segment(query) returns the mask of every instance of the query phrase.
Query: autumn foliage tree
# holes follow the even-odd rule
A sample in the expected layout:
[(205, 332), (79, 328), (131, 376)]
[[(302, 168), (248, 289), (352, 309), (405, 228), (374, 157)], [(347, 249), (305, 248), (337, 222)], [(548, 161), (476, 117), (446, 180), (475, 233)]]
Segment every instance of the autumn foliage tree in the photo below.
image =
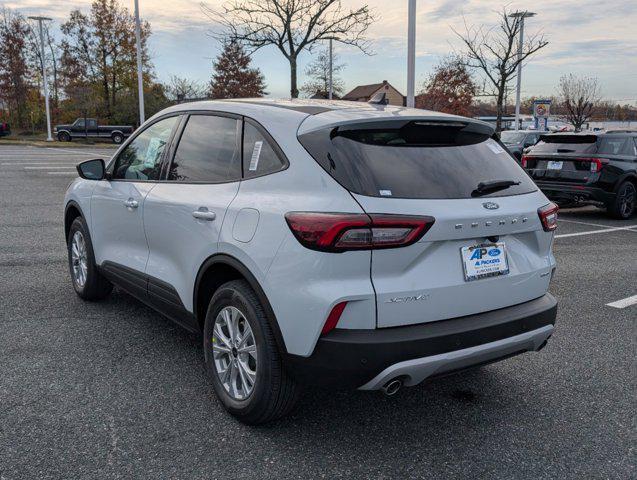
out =
[[(136, 52), (134, 16), (116, 0), (94, 0), (88, 15), (77, 9), (71, 12), (68, 21), (60, 26), (63, 33), (61, 67), (67, 93), (77, 90), (78, 86), (92, 88), (95, 96), (99, 99), (99, 110), (94, 113), (102, 118), (114, 121), (133, 121), (136, 108)], [(143, 22), (141, 30), (141, 46), (144, 82), (147, 89), (146, 94), (153, 92), (153, 70), (148, 51), (147, 44), (151, 29), (148, 22)], [(86, 90), (80, 87), (79, 91)]]
[(265, 93), (264, 77), (258, 68), (250, 68), (251, 60), (249, 55), (245, 51), (241, 44), (235, 41), (228, 41), (223, 44), (223, 49), (213, 64), (214, 69), (210, 86), (210, 96), (217, 99), (232, 98), (262, 97)]
[(459, 58), (444, 59), (435, 69), (426, 82), (424, 90), (416, 97), (416, 107), (447, 113), (467, 116), (472, 114), (471, 107), (474, 97), (477, 93), (478, 88), (466, 66)]
[(16, 127), (26, 127), (29, 122), (27, 116), (27, 104), (29, 99), (30, 81), (30, 74), (27, 59), (26, 41), (28, 30), (28, 26), (24, 17), (4, 7), (0, 13), (0, 98), (7, 108), (10, 122), (14, 123)]

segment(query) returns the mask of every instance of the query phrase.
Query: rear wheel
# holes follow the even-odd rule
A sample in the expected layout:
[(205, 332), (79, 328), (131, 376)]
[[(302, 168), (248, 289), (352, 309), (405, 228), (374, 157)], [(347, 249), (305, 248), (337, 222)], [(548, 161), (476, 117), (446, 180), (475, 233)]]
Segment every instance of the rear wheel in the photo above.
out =
[(123, 142), (124, 138), (122, 134), (118, 133), (115, 133), (111, 136), (113, 143), (117, 144), (121, 144)]
[(60, 142), (70, 142), (71, 140), (70, 134), (67, 132), (62, 132), (58, 133), (57, 137)]
[(297, 397), (297, 386), (285, 370), (269, 323), (263, 308), (255, 293), (245, 280), (227, 282), (217, 290), (210, 302), (205, 321), (204, 332), (204, 342), (205, 362), (217, 396), (227, 411), (243, 423), (250, 424), (262, 424), (284, 416), (293, 408)]
[(625, 220), (630, 218), (635, 212), (637, 200), (637, 188), (634, 183), (627, 181), (620, 185), (614, 202), (609, 206), (608, 210), (611, 215), (616, 218)]
[(75, 291), (82, 298), (86, 300), (100, 300), (109, 295), (113, 288), (111, 283), (100, 274), (95, 263), (93, 248), (86, 224), (82, 217), (78, 217), (72, 223), (67, 240), (68, 258), (71, 277)]

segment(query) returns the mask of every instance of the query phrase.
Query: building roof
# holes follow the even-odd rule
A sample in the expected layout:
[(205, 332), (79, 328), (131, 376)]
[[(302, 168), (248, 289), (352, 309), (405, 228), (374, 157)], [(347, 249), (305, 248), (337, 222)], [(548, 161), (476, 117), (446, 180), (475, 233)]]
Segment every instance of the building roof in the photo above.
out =
[(392, 88), (398, 92), (402, 97), (402, 94), (394, 87), (385, 80), (381, 81), (383, 82), (373, 84), (365, 85), (360, 85), (356, 87), (348, 93), (341, 98), (344, 100), (357, 100), (360, 98), (369, 98), (376, 92), (384, 86), (388, 86)]

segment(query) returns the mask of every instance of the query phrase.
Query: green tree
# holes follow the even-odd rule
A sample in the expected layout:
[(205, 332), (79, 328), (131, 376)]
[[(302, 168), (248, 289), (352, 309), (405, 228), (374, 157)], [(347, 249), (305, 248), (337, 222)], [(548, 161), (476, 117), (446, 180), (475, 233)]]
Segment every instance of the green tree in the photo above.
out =
[(15, 127), (26, 128), (32, 124), (32, 117), (27, 110), (27, 105), (31, 88), (30, 81), (31, 73), (27, 60), (27, 49), (26, 40), (29, 29), (23, 16), (7, 8), (2, 8), (0, 14), (0, 98), (7, 108), (9, 120)]
[[(327, 98), (329, 89), (330, 68), (329, 49), (324, 49), (319, 52), (317, 56), (307, 67), (305, 73), (309, 78), (300, 89), (309, 96), (319, 93)], [(341, 77), (340, 74), (346, 65), (343, 63), (339, 63), (339, 56), (333, 53), (332, 58), (332, 89), (334, 97), (339, 97), (343, 95), (344, 91), (344, 82)]]
[(223, 49), (213, 64), (214, 69), (210, 86), (210, 96), (217, 99), (228, 98), (237, 98), (260, 97), (266, 94), (265, 89), (264, 77), (258, 68), (250, 68), (251, 61), (250, 57), (245, 51), (241, 44), (235, 41), (228, 41), (223, 43)]
[[(61, 67), (67, 92), (72, 91), (74, 85), (90, 85), (100, 97), (100, 107), (96, 114), (102, 118), (113, 119), (124, 111), (128, 111), (130, 102), (136, 103), (134, 96), (136, 92), (136, 59), (135, 26), (134, 18), (127, 9), (119, 4), (117, 0), (94, 0), (88, 15), (76, 9), (71, 12), (69, 20), (60, 26), (63, 33)], [(147, 46), (151, 30), (149, 22), (143, 22), (141, 32), (141, 45), (144, 83), (151, 85), (154, 75)]]

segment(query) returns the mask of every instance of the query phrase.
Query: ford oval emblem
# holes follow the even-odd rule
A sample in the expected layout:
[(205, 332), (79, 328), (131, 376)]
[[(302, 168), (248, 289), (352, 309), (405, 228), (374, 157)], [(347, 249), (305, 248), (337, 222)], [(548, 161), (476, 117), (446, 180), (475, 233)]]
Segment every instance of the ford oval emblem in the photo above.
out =
[(497, 203), (493, 202), (486, 202), (482, 204), (485, 209), (494, 210), (498, 209), (499, 207), (499, 205)]

